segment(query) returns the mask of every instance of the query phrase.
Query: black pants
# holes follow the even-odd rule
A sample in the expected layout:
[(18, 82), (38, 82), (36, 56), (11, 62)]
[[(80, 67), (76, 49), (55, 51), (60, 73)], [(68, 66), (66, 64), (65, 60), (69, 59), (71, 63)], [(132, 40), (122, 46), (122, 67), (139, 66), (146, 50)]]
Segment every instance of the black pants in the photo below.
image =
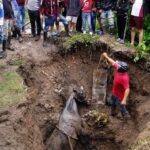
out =
[(78, 32), (82, 32), (82, 12), (80, 10), (80, 15), (79, 15), (77, 20), (76, 29)]
[(38, 35), (42, 34), (41, 33), (42, 27), (41, 26), (40, 11), (39, 10), (35, 11), (28, 10), (30, 20), (31, 26), (31, 31), (33, 36)]
[(117, 15), (117, 24), (118, 32), (118, 36), (119, 38), (124, 40), (125, 38), (126, 33), (127, 21), (127, 15)]

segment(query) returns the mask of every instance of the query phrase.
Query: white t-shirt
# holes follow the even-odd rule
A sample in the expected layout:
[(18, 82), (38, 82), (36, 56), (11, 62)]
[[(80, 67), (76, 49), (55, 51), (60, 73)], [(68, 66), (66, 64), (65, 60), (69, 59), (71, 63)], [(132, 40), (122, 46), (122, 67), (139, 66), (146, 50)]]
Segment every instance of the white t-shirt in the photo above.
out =
[(143, 0), (135, 0), (135, 1), (132, 7), (131, 15), (134, 16), (139, 17), (141, 9), (143, 5)]
[(34, 11), (39, 10), (40, 6), (40, 0), (28, 0), (28, 5), (27, 6), (29, 10)]

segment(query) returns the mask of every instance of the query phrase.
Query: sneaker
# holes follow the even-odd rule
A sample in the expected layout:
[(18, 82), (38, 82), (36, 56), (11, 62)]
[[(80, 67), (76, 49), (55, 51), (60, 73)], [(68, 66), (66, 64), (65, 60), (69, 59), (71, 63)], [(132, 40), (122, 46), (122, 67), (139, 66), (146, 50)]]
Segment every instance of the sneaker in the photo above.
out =
[(101, 36), (105, 34), (104, 33), (101, 29), (97, 34)]
[(120, 42), (121, 39), (119, 38), (118, 37), (116, 41), (119, 42)]
[(88, 33), (91, 35), (93, 35), (93, 33), (91, 32)]
[(0, 59), (6, 58), (7, 56), (7, 55), (6, 51), (1, 51), (0, 54)]
[(40, 39), (40, 35), (39, 35), (35, 37), (35, 41), (39, 41)]
[(83, 31), (83, 34), (86, 34), (86, 31)]
[(120, 39), (119, 43), (122, 44), (124, 44), (125, 43), (123, 39)]
[(18, 41), (20, 42), (18, 43), (22, 43), (23, 40), (22, 37), (19, 37)]
[(37, 36), (32, 34), (30, 36), (29, 34), (29, 38), (33, 38)]

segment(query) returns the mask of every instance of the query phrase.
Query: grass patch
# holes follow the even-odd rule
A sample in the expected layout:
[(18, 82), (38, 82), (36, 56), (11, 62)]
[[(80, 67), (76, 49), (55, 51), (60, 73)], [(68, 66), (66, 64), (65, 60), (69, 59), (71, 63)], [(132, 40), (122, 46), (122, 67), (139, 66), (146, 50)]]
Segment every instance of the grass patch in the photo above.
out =
[(7, 63), (10, 65), (15, 65), (19, 66), (26, 63), (25, 59), (21, 58), (14, 58), (16, 59), (9, 60)]
[(4, 69), (6, 66), (6, 64), (2, 63), (0, 63), (0, 69)]
[(4, 72), (1, 76), (0, 83), (0, 107), (5, 106), (10, 106), (14, 104), (20, 100), (25, 98), (26, 92), (26, 87), (24, 86), (23, 81), (19, 74), (17, 72), (13, 71), (5, 73)]
[(90, 45), (95, 43), (95, 44), (99, 42), (99, 36), (98, 35), (94, 35), (86, 34), (78, 33), (76, 34), (75, 34), (71, 37), (66, 40), (63, 44), (63, 48), (67, 50), (69, 50), (70, 49), (78, 43), (83, 44), (87, 46), (90, 44)]

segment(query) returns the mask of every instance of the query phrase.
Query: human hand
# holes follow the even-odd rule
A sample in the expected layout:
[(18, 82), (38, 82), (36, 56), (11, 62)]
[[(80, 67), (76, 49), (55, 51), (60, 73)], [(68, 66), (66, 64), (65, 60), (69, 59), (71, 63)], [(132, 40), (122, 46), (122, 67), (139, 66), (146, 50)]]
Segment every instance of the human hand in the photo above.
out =
[(122, 100), (121, 103), (121, 105), (126, 105), (126, 101), (124, 100)]
[(65, 9), (64, 7), (61, 9), (62, 13), (66, 10)]
[(99, 13), (102, 13), (104, 11), (101, 9), (100, 8)]
[(104, 54), (103, 52), (101, 56), (103, 57), (107, 57), (108, 56), (106, 52), (104, 52)]
[(96, 11), (96, 8), (92, 8), (92, 11)]
[(57, 17), (57, 21), (61, 20), (59, 19), (61, 18)]

